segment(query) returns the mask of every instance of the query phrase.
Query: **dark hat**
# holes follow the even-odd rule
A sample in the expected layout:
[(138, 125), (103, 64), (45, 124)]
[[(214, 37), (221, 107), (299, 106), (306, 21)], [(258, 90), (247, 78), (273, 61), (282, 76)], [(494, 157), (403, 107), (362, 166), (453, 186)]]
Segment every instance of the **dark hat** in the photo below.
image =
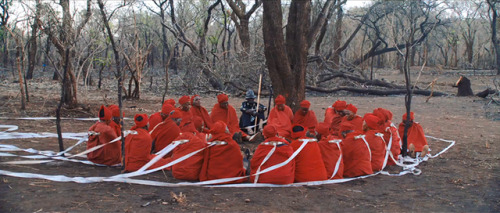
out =
[(248, 99), (255, 99), (256, 97), (253, 91), (254, 90), (249, 89), (246, 93), (246, 94), (245, 98)]

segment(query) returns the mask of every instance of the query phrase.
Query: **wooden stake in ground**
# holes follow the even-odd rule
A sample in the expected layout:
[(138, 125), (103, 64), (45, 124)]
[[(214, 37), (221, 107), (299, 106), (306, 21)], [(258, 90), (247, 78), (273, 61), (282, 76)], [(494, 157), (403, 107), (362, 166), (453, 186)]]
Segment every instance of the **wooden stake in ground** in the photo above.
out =
[(257, 126), (258, 119), (258, 115), (260, 103), (261, 86), (262, 82), (262, 74), (260, 74), (259, 77), (259, 84), (257, 100), (257, 104), (256, 108), (257, 116), (255, 120), (255, 129), (254, 133), (256, 133), (258, 129)]

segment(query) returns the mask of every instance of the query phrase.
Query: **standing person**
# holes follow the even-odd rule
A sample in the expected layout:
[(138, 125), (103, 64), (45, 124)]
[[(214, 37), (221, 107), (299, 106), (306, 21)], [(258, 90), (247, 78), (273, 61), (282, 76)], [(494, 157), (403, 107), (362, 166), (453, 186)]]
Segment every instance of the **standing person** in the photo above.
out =
[(257, 104), (255, 101), (256, 96), (255, 95), (253, 91), (254, 90), (248, 90), (245, 97), (246, 101), (242, 102), (242, 106), (241, 106), (240, 110), (242, 113), (240, 117), (239, 127), (245, 132), (248, 134), (253, 134), (258, 131), (257, 127), (251, 128), (246, 128), (253, 126), (257, 123), (258, 124), (261, 120), (265, 120), (265, 116), (264, 113), (267, 109), (264, 105), (259, 103), (258, 111), (257, 108)]
[[(213, 180), (222, 178), (241, 177), (245, 176), (246, 171), (243, 165), (243, 157), (241, 153), (239, 145), (233, 140), (229, 131), (225, 123), (221, 121), (216, 121), (210, 131), (212, 135), (209, 143), (216, 144), (208, 148), (205, 152), (204, 162), (199, 177), (201, 181)], [(229, 182), (224, 183), (237, 183), (246, 182), (245, 178)]]
[(229, 129), (232, 136), (239, 142), (241, 142), (241, 139), (249, 140), (250, 137), (245, 133), (240, 130), (238, 123), (238, 119), (235, 108), (228, 103), (228, 96), (225, 94), (219, 94), (217, 97), (218, 103), (213, 106), (210, 116), (213, 122), (221, 121), (225, 123)]
[(275, 106), (270, 112), (270, 114), (268, 118), (268, 125), (274, 125), (277, 129), (279, 137), (280, 136), (286, 138), (291, 138), (291, 134), (293, 115), (291, 108), (285, 105), (286, 100), (282, 95), (278, 95), (275, 100)]
[[(290, 184), (294, 182), (295, 170), (295, 158), (285, 165), (277, 169), (255, 176), (255, 174), (268, 168), (286, 161), (292, 155), (294, 151), (287, 141), (277, 136), (277, 129), (272, 125), (266, 125), (263, 129), (263, 135), (267, 139), (258, 146), (251, 160), (251, 173), (250, 182), (255, 183), (287, 184)], [(267, 160), (266, 157), (273, 150), (274, 150), (271, 156)]]
[(100, 148), (94, 151), (87, 154), (88, 160), (92, 162), (97, 164), (101, 164), (110, 166), (120, 164), (121, 162), (121, 141), (117, 141), (113, 143), (108, 144), (110, 141), (114, 140), (118, 137), (116, 133), (109, 125), (111, 123), (112, 113), (107, 107), (101, 105), (98, 115), (99, 117), (99, 121), (89, 128), (90, 135), (87, 144), (87, 150), (92, 148), (103, 144), (107, 144)]
[(204, 127), (203, 132), (207, 133), (211, 127), (212, 125), (212, 120), (209, 115), (207, 110), (202, 106), (201, 105), (201, 98), (199, 95), (195, 95), (191, 97), (191, 102), (192, 108), (191, 106), (190, 111), (193, 117), (198, 117), (202, 119), (204, 123)]
[(326, 180), (327, 176), (324, 163), (322, 158), (320, 149), (316, 139), (312, 138), (306, 136), (306, 129), (299, 125), (294, 125), (292, 129), (292, 138), (293, 140), (291, 144), (292, 147), (296, 152), (303, 143), (307, 143), (300, 153), (296, 156), (295, 160), (296, 164), (295, 173), (295, 182), (300, 182), (319, 181)]
[(343, 174), (344, 166), (342, 154), (342, 141), (340, 137), (334, 136), (330, 134), (330, 130), (328, 124), (324, 122), (318, 124), (316, 130), (319, 134), (317, 136), (319, 140), (318, 144), (320, 149), (322, 158), (324, 163), (328, 179), (343, 179)]
[[(407, 139), (409, 155), (412, 157), (416, 157), (417, 155), (415, 154), (419, 153), (419, 156), (423, 157), (429, 153), (429, 147), (422, 127), (418, 122), (414, 122), (414, 113), (410, 111), (410, 118), (408, 122), (409, 122), (410, 126), (407, 133)], [(407, 115), (406, 112), (403, 116), (403, 121), (399, 125), (399, 133), (401, 137), (403, 137), (404, 131), (405, 123), (407, 119)]]
[(296, 124), (300, 125), (304, 127), (308, 130), (311, 135), (316, 135), (315, 133), (315, 129), (318, 124), (318, 122), (314, 111), (309, 109), (311, 104), (308, 100), (303, 100), (300, 104), (300, 108), (295, 114), (293, 118), (292, 122), (294, 125)]
[[(136, 114), (134, 117), (134, 121), (135, 125), (130, 129), (136, 131), (136, 134), (129, 134), (125, 139), (125, 171), (130, 172), (137, 171), (151, 160), (157, 156), (151, 153), (152, 139), (148, 131), (148, 122), (149, 120), (147, 114)], [(160, 167), (168, 163), (165, 159), (159, 159), (157, 162), (147, 169), (152, 169)]]
[[(182, 115), (179, 109), (173, 110), (167, 115), (163, 114), (163, 108), (162, 111), (162, 116), (165, 115), (164, 121), (156, 126), (150, 133), (153, 139), (152, 146), (152, 152), (157, 153), (175, 140), (179, 135), (181, 131), (179, 126), (182, 120)], [(170, 153), (165, 156), (170, 158), (171, 154)], [(166, 106), (170, 106), (168, 103)], [(167, 108), (169, 107), (164, 107)]]

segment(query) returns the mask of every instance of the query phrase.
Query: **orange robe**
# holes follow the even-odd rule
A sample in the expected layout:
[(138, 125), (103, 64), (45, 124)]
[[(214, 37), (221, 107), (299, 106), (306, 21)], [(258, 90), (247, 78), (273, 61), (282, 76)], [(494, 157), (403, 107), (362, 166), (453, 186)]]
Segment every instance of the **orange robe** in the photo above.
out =
[[(202, 168), (199, 177), (200, 181), (204, 181), (225, 178), (237, 177), (241, 177), (245, 176), (245, 170), (243, 166), (243, 157), (240, 151), (239, 145), (233, 140), (229, 134), (221, 133), (223, 134), (213, 135), (211, 141), (224, 141), (228, 144), (222, 145), (215, 145), (205, 150), (204, 160)], [(238, 180), (229, 182), (224, 183), (241, 183), (246, 181), (246, 178)]]
[(310, 131), (310, 132), (314, 132), (315, 129), (318, 124), (318, 122), (315, 114), (314, 111), (310, 110), (304, 116), (301, 112), (301, 110), (298, 110), (295, 114), (292, 121), (293, 124), (298, 124), (304, 127)]
[[(343, 117), (341, 123), (346, 122), (350, 123), (354, 126), (354, 130), (357, 131), (364, 131), (362, 130), (363, 122), (363, 118), (357, 115), (355, 115), (355, 116), (352, 120), (348, 120), (346, 116)], [(339, 126), (340, 128), (340, 125)]]
[(340, 123), (342, 122), (343, 116), (339, 115), (340, 114), (335, 114), (332, 118), (332, 120), (330, 126), (330, 133), (333, 135), (339, 136)]
[(331, 125), (331, 123), (335, 115), (337, 115), (333, 107), (328, 107), (325, 111), (324, 121), (322, 121), (328, 125)]
[[(419, 123), (415, 122), (414, 121), (410, 127), (409, 127), (407, 135), (407, 147), (411, 146), (410, 145), (410, 144), (414, 144), (415, 148), (415, 152), (422, 152), (424, 146), (428, 144), (422, 127)], [(404, 131), (404, 123), (400, 123), (399, 126), (398, 130), (399, 130), (400, 137), (403, 137)]]
[[(204, 159), (204, 151), (202, 151), (172, 166), (172, 174), (174, 178), (181, 180), (195, 181), (199, 180), (199, 176)], [(178, 145), (172, 152), (172, 156), (168, 161), (172, 161), (191, 153), (203, 148), (206, 147), (206, 142), (197, 136), (192, 133), (188, 132), (183, 132), (174, 140), (189, 140), (188, 142)]]
[(355, 140), (355, 136), (362, 135), (362, 132), (353, 132), (347, 134), (346, 138), (343, 139), (343, 147), (342, 145), (344, 167), (344, 171), (343, 173), (344, 177), (354, 177), (366, 175), (373, 174), (373, 171), (371, 165), (370, 150), (366, 143), (360, 138)]
[[(131, 129), (137, 131), (137, 134), (129, 134), (125, 139), (125, 170), (129, 172), (136, 171), (153, 159), (156, 155), (151, 154), (152, 139), (148, 131), (144, 129), (140, 128), (134, 129)], [(161, 159), (147, 169), (153, 169), (167, 164), (167, 161), (164, 159)]]
[[(152, 129), (151, 137), (153, 138), (155, 146), (154, 145), (154, 150), (153, 150), (155, 153), (161, 150), (167, 146), (178, 137), (180, 133), (180, 129), (179, 126), (177, 126), (175, 122), (168, 118), (163, 122), (161, 123), (153, 130)], [(165, 156), (167, 157), (171, 156), (171, 152)]]
[[(272, 137), (267, 139), (262, 143), (258, 146), (251, 160), (251, 173), (250, 182), (254, 183), (256, 176), (252, 175), (256, 173), (260, 166), (260, 171), (264, 170), (269, 167), (279, 164), (287, 160), (294, 152), (293, 148), (289, 145), (287, 141), (281, 138), (277, 137)], [(279, 168), (259, 175), (258, 183), (285, 184), (290, 184), (294, 182), (295, 170), (295, 159), (292, 159), (289, 163)], [(261, 166), (262, 162), (268, 154), (273, 148), (273, 145), (266, 145), (266, 142), (282, 142), (283, 144), (277, 146), (274, 152), (268, 160)]]
[[(225, 109), (221, 108), (219, 104), (215, 104), (213, 108), (212, 109), (210, 116), (213, 123), (220, 121), (224, 122), (227, 126), (232, 135), (237, 132), (241, 132), (241, 130), (239, 127), (239, 123), (236, 111), (231, 105), (228, 105), (228, 109)], [(243, 134), (244, 137), (247, 134)]]
[(179, 108), (175, 110), (179, 110), (180, 113), (181, 111), (182, 116), (182, 120), (180, 125), (181, 127), (185, 125), (186, 123), (190, 123), (192, 120), (193, 114), (192, 116), (191, 110), (185, 111), (180, 108)]
[(193, 117), (197, 116), (198, 117), (202, 118), (202, 119), (204, 123), (206, 128), (210, 129), (213, 123), (212, 124), (212, 120), (209, 115), (207, 110), (205, 108), (201, 106), (199, 107), (194, 106), (190, 108), (190, 111)]
[[(397, 128), (391, 125), (393, 123), (390, 121), (386, 121), (386, 123), (381, 127), (381, 131), (384, 135), (384, 140), (386, 144), (386, 146), (388, 146), (391, 139), (391, 133), (392, 135), (392, 143), (390, 149), (393, 156), (395, 160), (398, 160), (398, 157), (401, 152), (401, 139), (399, 135), (398, 130)], [(387, 165), (395, 165), (395, 163), (390, 156), (388, 159)]]
[(163, 121), (163, 117), (162, 119), (160, 112), (157, 112), (153, 114), (149, 117), (149, 130), (153, 130), (157, 125)]
[[(332, 177), (333, 173), (335, 169), (338, 162), (339, 166), (335, 175), (332, 179), (342, 179), (343, 177), (344, 166), (342, 154), (342, 143), (336, 143), (331, 140), (341, 140), (334, 136), (331, 135), (324, 137), (318, 142), (320, 148), (321, 154), (325, 167), (328, 179)], [(340, 163), (339, 161), (340, 156)]]
[(109, 125), (113, 130), (115, 132), (117, 136), (121, 136), (121, 127), (118, 123), (117, 125), (114, 121), (111, 121)]
[(368, 143), (370, 147), (371, 153), (371, 162), (372, 170), (375, 171), (379, 171), (382, 169), (385, 158), (386, 151), (385, 150), (385, 143), (384, 143), (382, 138), (378, 136), (374, 135), (379, 132), (377, 131), (379, 130), (370, 130), (366, 132), (365, 133), (366, 137), (365, 138)]
[[(295, 172), (295, 182), (299, 182), (320, 181), (327, 179), (327, 175), (319, 146), (317, 142), (307, 142), (307, 143), (300, 153), (296, 156), (295, 161), (296, 165)], [(311, 139), (307, 137), (302, 137), (292, 141), (291, 145), (295, 152), (304, 142), (299, 139)]]
[[(87, 154), (88, 160), (94, 163), (98, 164), (109, 165), (107, 166), (115, 165), (121, 163), (121, 143), (122, 142), (119, 141), (106, 145), (94, 151)], [(90, 135), (87, 144), (87, 149), (93, 148), (93, 147), (110, 142), (118, 137), (113, 129), (105, 123), (99, 121), (88, 129), (91, 131), (96, 132), (100, 135)]]
[(278, 135), (286, 138), (290, 138), (291, 136), (292, 125), (293, 113), (291, 109), (287, 106), (285, 104), (285, 108), (283, 111), (279, 111), (276, 105), (270, 112), (268, 119), (268, 125), (273, 125), (277, 128), (278, 134)]

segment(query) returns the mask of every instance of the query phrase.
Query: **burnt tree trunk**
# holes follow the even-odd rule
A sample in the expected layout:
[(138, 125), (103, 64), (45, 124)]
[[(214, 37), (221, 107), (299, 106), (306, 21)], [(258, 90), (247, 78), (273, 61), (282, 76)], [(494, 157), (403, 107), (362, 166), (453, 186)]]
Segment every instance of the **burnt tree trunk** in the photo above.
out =
[(474, 96), (474, 94), (471, 88), (471, 82), (467, 77), (463, 76), (462, 75), (455, 85), (458, 89), (457, 96)]

